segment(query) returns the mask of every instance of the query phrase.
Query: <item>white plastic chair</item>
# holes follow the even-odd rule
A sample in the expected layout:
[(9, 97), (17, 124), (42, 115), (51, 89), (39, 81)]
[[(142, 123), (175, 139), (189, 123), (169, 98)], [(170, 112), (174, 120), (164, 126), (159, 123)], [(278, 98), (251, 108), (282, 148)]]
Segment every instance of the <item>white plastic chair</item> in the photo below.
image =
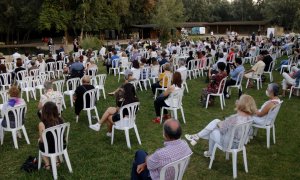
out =
[(270, 63), (268, 71), (264, 71), (264, 74), (269, 74), (270, 78), (270, 82), (273, 82), (273, 77), (272, 72), (274, 68), (274, 60)]
[(139, 86), (140, 90), (143, 91), (140, 81), (140, 79), (141, 69), (137, 69), (133, 68), (131, 69), (133, 73), (132, 77), (135, 79), (135, 80), (128, 82), (134, 85), (135, 90), (137, 90), (137, 86)]
[(170, 85), (171, 87), (172, 78), (172, 74), (170, 73), (171, 74), (167, 74), (163, 77), (162, 81), (162, 85), (165, 85), (166, 80), (167, 82), (167, 87), (156, 88), (155, 93), (155, 98), (154, 96), (155, 100), (158, 95), (159, 90), (160, 91), (165, 91)]
[(9, 73), (13, 72), (13, 63), (9, 62), (5, 62), (5, 67), (6, 65), (7, 72), (11, 72)]
[(0, 90), (5, 90), (7, 86), (8, 89), (10, 89), (12, 82), (12, 77), (11, 73), (1, 73), (0, 76), (0, 85), (2, 89)]
[(56, 62), (50, 62), (46, 63), (46, 73), (50, 75), (49, 76), (53, 78), (54, 80), (55, 78), (55, 74)]
[(56, 67), (57, 65), (56, 69), (56, 73), (58, 78), (60, 78), (62, 74), (62, 77), (64, 77), (63, 71), (64, 65), (64, 61), (60, 60), (62, 61), (57, 61), (56, 64), (57, 62)]
[(293, 91), (293, 90), (298, 89), (299, 92), (300, 86), (300, 82), (298, 86), (294, 85), (292, 85), (290, 89), (289, 100), (291, 98)]
[(28, 103), (29, 101), (29, 93), (30, 91), (32, 98), (33, 96), (34, 100), (36, 100), (35, 83), (34, 77), (30, 76), (26, 77), (23, 77), (22, 81), (20, 81), (21, 93), (21, 99), (24, 91), (26, 94), (26, 99)]
[(187, 79), (187, 71), (189, 70), (185, 70), (180, 72), (182, 80), (182, 85), (186, 90), (188, 94), (189, 90), (188, 92), (188, 86), (186, 81)]
[(29, 76), (33, 76), (35, 80), (36, 78), (37, 80), (37, 76), (40, 74), (40, 70), (38, 69), (33, 69), (29, 71), (28, 74)]
[(169, 107), (162, 107), (161, 112), (160, 124), (161, 122), (162, 124), (163, 114), (164, 110), (169, 110), (173, 113), (171, 113), (172, 117), (173, 117), (177, 120), (178, 120), (178, 116), (177, 111), (178, 110), (180, 109), (182, 117), (184, 123), (186, 123), (185, 118), (184, 111), (182, 106), (183, 90), (182, 88), (171, 93), (168, 98), (171, 100), (171, 105), (170, 103)]
[(249, 84), (250, 79), (252, 79), (256, 81), (257, 85), (257, 89), (258, 91), (261, 87), (262, 89), (262, 77), (261, 79), (262, 74), (258, 74), (252, 73), (252, 77), (248, 78), (247, 79), (246, 86), (246, 90)]
[(21, 82), (23, 78), (28, 76), (28, 71), (26, 70), (20, 70), (22, 71), (18, 71), (15, 77), (16, 80), (18, 85), (20, 85), (20, 80)]
[(147, 81), (149, 84), (150, 89), (151, 87), (151, 81), (149, 77), (150, 75), (151, 68), (149, 67), (145, 67), (141, 69), (140, 74), (140, 81), (139, 83), (143, 82), (143, 84), (146, 91), (147, 89)]
[(36, 84), (35, 89), (38, 89), (40, 93), (40, 97), (43, 93), (42, 91), (44, 88), (44, 84), (45, 82), (50, 80), (50, 78), (48, 74), (42, 74), (35, 77), (36, 81), (35, 79)]
[(231, 90), (229, 89), (233, 88), (236, 88), (241, 91), (242, 91), (242, 84), (244, 73), (244, 71), (243, 71), (238, 74), (236, 84), (231, 86), (228, 86), (226, 91), (227, 91), (230, 96), (231, 94)]
[(114, 73), (114, 76), (116, 76), (116, 74), (120, 72), (120, 66), (119, 65), (120, 59), (116, 59), (112, 60), (111, 64), (112, 62), (112, 66), (113, 67), (109, 68), (109, 73), (110, 73), (112, 69)]
[[(217, 148), (221, 150), (226, 153), (226, 159), (229, 159), (229, 153), (232, 153), (233, 176), (233, 178), (237, 178), (237, 153), (241, 151), (243, 151), (243, 158), (244, 162), (245, 172), (248, 173), (247, 157), (245, 145), (248, 139), (249, 130), (252, 123), (252, 121), (251, 121), (236, 125), (228, 132), (226, 133), (230, 133), (229, 140), (228, 144), (221, 145), (221, 144), (216, 143), (213, 148), (212, 154), (210, 158), (210, 162), (209, 167), (210, 170), (215, 157), (215, 153)], [(234, 137), (238, 135), (240, 137)]]
[(67, 88), (67, 90), (63, 92), (63, 94), (69, 96), (70, 98), (70, 104), (72, 108), (73, 106), (73, 96), (77, 87), (80, 85), (80, 78), (70, 78), (72, 79), (68, 79), (66, 82)]
[(188, 66), (186, 67), (191, 68), (187, 70), (187, 74), (188, 74), (190, 81), (191, 79), (191, 77), (194, 76), (195, 78), (195, 72), (196, 60), (191, 60), (188, 62)]
[[(2, 113), (3, 104), (7, 102), (8, 100), (8, 90), (2, 90), (1, 89), (0, 94), (2, 100), (2, 104), (0, 104), (0, 112)], [(0, 136), (1, 138), (1, 133)], [(1, 127), (1, 123), (0, 125)]]
[(225, 84), (227, 77), (226, 77), (222, 79), (219, 85), (217, 93), (210, 93), (207, 95), (206, 104), (206, 108), (208, 108), (208, 104), (209, 102), (210, 96), (219, 96), (220, 98), (220, 102), (221, 108), (223, 111), (223, 106), (227, 105), (225, 103), (224, 93), (222, 92), (224, 92)]
[(151, 80), (152, 78), (153, 83), (155, 83), (158, 78), (159, 70), (160, 69), (159, 66), (153, 66), (151, 67), (150, 76)]
[[(129, 130), (133, 128), (134, 128), (136, 136), (137, 136), (138, 143), (141, 145), (141, 142), (137, 127), (135, 122), (136, 120), (136, 113), (139, 107), (140, 102), (136, 102), (134, 103), (128, 104), (120, 108), (119, 113), (120, 111), (120, 120), (116, 122), (115, 123), (112, 128), (111, 145), (113, 144), (114, 138), (114, 133), (115, 129), (125, 131), (125, 135), (128, 149), (129, 148), (131, 148), (129, 133)], [(128, 115), (124, 116), (124, 111), (128, 111)]]
[(271, 109), (269, 111), (266, 118), (266, 124), (261, 125), (255, 124), (253, 122), (252, 127), (256, 128), (254, 130), (254, 135), (258, 134), (257, 133), (258, 128), (262, 129), (266, 129), (267, 147), (268, 149), (270, 146), (270, 137), (272, 127), (273, 129), (273, 141), (275, 145), (275, 121), (281, 106), (283, 102), (282, 100), (281, 102), (276, 105)]
[[(40, 149), (39, 152), (38, 169), (42, 168), (41, 167), (42, 156), (49, 157), (51, 162), (53, 177), (55, 180), (58, 179), (57, 174), (57, 166), (56, 168), (57, 157), (61, 157), (60, 158), (61, 163), (63, 160), (62, 155), (63, 155), (67, 164), (70, 173), (72, 173), (72, 169), (67, 149), (69, 131), (70, 127), (70, 123), (65, 123), (49, 128), (45, 129), (42, 134), (42, 138), (45, 152), (42, 152)], [(47, 134), (51, 134), (52, 135), (54, 139), (55, 145), (54, 149), (55, 151), (54, 153), (50, 153), (49, 150), (47, 138)]]
[[(99, 117), (96, 105), (96, 97), (97, 91), (96, 89), (92, 89), (87, 91), (83, 94), (83, 110), (86, 111), (87, 111), (87, 113), (89, 124), (90, 125), (92, 124), (92, 120), (91, 111), (94, 110), (95, 110), (95, 113), (98, 120), (99, 118)], [(78, 122), (79, 116), (77, 114), (76, 119), (77, 124)]]
[[(1, 112), (4, 114), (7, 127), (2, 127), (1, 145), (3, 144), (4, 136), (4, 131), (8, 131), (12, 132), (12, 135), (15, 148), (18, 149), (17, 135), (17, 131), (22, 130), (23, 133), (27, 144), (31, 144), (30, 143), (26, 130), (24, 123), (25, 123), (24, 119), (27, 111), (27, 106), (25, 105), (19, 105), (21, 106), (12, 107), (8, 107), (6, 111), (5, 112)], [(10, 118), (10, 114), (13, 114), (15, 127), (11, 127), (10, 121), (12, 121)]]
[[(59, 81), (54, 81), (53, 84), (54, 84), (56, 88), (56, 92), (57, 91), (61, 92), (62, 95), (64, 93), (63, 89), (65, 81), (63, 80), (57, 80)], [(63, 97), (62, 100), (64, 102), (62, 102), (65, 109), (66, 109), (65, 101)]]
[(183, 176), (188, 165), (190, 160), (190, 158), (193, 153), (191, 153), (191, 154), (178, 160), (168, 164), (163, 167), (160, 172), (160, 180), (165, 180), (165, 178), (166, 172), (171, 170), (174, 169), (174, 180), (182, 180)]
[(104, 85), (105, 87), (105, 83), (107, 76), (106, 74), (99, 74), (95, 76), (94, 80), (91, 81), (94, 83), (92, 83), (97, 91), (97, 100), (99, 100), (101, 93), (100, 91), (102, 91), (104, 99), (106, 99), (105, 89)]

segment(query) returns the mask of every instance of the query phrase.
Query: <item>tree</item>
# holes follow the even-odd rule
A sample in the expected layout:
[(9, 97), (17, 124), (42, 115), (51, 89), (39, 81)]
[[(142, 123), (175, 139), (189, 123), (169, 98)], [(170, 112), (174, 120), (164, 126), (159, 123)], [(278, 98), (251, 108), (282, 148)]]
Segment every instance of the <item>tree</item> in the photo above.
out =
[(180, 26), (180, 22), (181, 23), (185, 21), (184, 14), (184, 7), (182, 1), (183, 0), (160, 0), (156, 6), (156, 11), (152, 19), (152, 22), (156, 24), (160, 32), (160, 38), (163, 42), (164, 43), (169, 39), (170, 35), (170, 30)]

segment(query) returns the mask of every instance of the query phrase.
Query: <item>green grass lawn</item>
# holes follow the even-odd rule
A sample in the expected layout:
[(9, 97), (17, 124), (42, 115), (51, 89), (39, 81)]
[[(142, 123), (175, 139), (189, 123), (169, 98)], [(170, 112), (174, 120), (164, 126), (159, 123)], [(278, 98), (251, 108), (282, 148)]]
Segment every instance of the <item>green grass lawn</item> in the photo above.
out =
[[(137, 124), (142, 142), (141, 147), (138, 143), (133, 130), (130, 131), (130, 136), (132, 149), (127, 149), (124, 132), (120, 131), (116, 131), (114, 145), (110, 145), (110, 138), (106, 137), (107, 128), (104, 125), (98, 133), (88, 128), (88, 122), (86, 113), (82, 112), (78, 123), (75, 122), (74, 108), (70, 108), (68, 96), (65, 98), (68, 109), (63, 112), (64, 122), (71, 122), (68, 151), (73, 169), (73, 174), (69, 173), (67, 166), (64, 162), (58, 169), (58, 179), (130, 179), (131, 166), (134, 156), (135, 151), (139, 149), (143, 149), (150, 153), (163, 146), (162, 126), (151, 122), (151, 119), (155, 117), (151, 89), (147, 91), (138, 91), (138, 96), (142, 105), (137, 116)], [(238, 178), (243, 179), (296, 179), (300, 178), (299, 149), (300, 149), (299, 130), (300, 126), (299, 97), (294, 97), (290, 100), (286, 97), (276, 120), (276, 142), (275, 146), (271, 140), (271, 149), (266, 149), (266, 135), (264, 130), (259, 130), (258, 136), (247, 145), (247, 153), (249, 173), (245, 173), (241, 153), (238, 156)], [(26, 128), (31, 144), (27, 145), (24, 138), (18, 139), (19, 147), (19, 151), (14, 148), (11, 134), (7, 132), (5, 134), (4, 144), (0, 147), (0, 179), (52, 179), (52, 171), (42, 170), (29, 174), (20, 170), (22, 164), (29, 155), (38, 156), (38, 131), (37, 126), (39, 121), (36, 115), (38, 101), (31, 100), (28, 104), (28, 111), (26, 117)], [(234, 113), (234, 105), (237, 98), (237, 89), (233, 90), (231, 99), (227, 100), (225, 109), (222, 112), (218, 99), (214, 106), (207, 109), (201, 107), (198, 100), (201, 89), (206, 85), (203, 77), (191, 80), (188, 80), (189, 94), (185, 93), (183, 100), (183, 105), (187, 123), (182, 125), (183, 133), (195, 133), (202, 129), (207, 123), (216, 118), (223, 118)], [(209, 159), (202, 156), (204, 151), (208, 149), (208, 142), (202, 139), (195, 147), (191, 147), (194, 153), (183, 179), (232, 179), (232, 165), (231, 160), (226, 161), (224, 152), (217, 151), (215, 160), (211, 170), (208, 169)], [(243, 87), (243, 92), (252, 95), (259, 108), (267, 99), (265, 92), (268, 80), (263, 85), (263, 90), (249, 89), (245, 89), (245, 81)], [(107, 107), (114, 106), (114, 99), (109, 97), (105, 100), (101, 97), (97, 104), (100, 117)], [(110, 92), (120, 85), (117, 81), (117, 77), (109, 75), (106, 82), (106, 92)], [(273, 72), (275, 82), (280, 83), (282, 79), (278, 72)], [(100, 73), (105, 73), (104, 68), (102, 66)], [(181, 116), (178, 117), (182, 123)]]

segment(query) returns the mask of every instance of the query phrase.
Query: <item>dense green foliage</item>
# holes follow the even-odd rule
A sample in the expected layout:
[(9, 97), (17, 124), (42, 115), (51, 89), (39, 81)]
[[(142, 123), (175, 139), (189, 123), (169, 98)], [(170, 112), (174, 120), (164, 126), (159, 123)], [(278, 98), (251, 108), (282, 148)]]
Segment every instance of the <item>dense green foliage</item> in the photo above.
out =
[[(128, 33), (127, 28), (134, 24), (139, 24), (158, 23), (162, 32), (167, 26), (172, 27), (181, 21), (205, 21), (209, 22), (220, 21), (230, 21), (267, 20), (274, 24), (282, 26), (289, 30), (300, 30), (300, 0), (235, 0), (231, 1), (225, 0), (174, 0), (172, 1), (166, 0), (72, 0), (3, 0), (0, 3), (0, 41), (10, 42), (17, 39), (23, 40), (29, 37), (30, 32), (41, 32), (44, 30), (50, 30), (53, 32), (66, 32), (70, 31), (78, 32), (82, 35), (87, 34), (97, 34), (99, 31), (107, 29), (124, 30)], [(17, 37), (20, 31), (23, 37)]]
[(100, 39), (99, 41), (99, 38), (90, 36), (85, 37), (81, 42), (81, 45), (83, 49), (89, 49), (89, 48), (93, 49), (97, 49), (103, 45), (103, 43)]
[[(110, 146), (110, 138), (106, 137), (107, 127), (104, 125), (98, 133), (88, 128), (87, 114), (83, 111), (80, 115), (79, 122), (75, 123), (75, 117), (74, 108), (70, 108), (70, 102), (69, 97), (64, 97), (68, 108), (61, 113), (65, 121), (71, 123), (70, 130), (68, 151), (73, 169), (73, 174), (69, 173), (66, 164), (62, 163), (58, 169), (58, 179), (81, 179), (126, 180), (130, 179), (131, 165), (133, 161), (135, 151), (139, 149), (143, 149), (150, 153), (163, 146), (162, 126), (151, 122), (151, 119), (155, 117), (152, 92), (148, 89), (147, 91), (138, 91), (138, 96), (142, 105), (137, 115), (137, 125), (143, 145), (139, 146), (133, 130), (130, 130), (130, 137), (132, 149), (127, 148), (124, 132), (120, 131), (116, 131), (114, 144)], [(245, 173), (243, 165), (242, 153), (238, 153), (238, 179), (299, 179), (300, 175), (299, 158), (300, 158), (299, 149), (300, 140), (298, 137), (300, 125), (299, 117), (300, 117), (299, 107), (300, 97), (292, 97), (291, 101), (286, 97), (276, 120), (276, 144), (274, 145), (271, 137), (271, 144), (270, 149), (266, 149), (266, 135), (265, 130), (259, 130), (257, 137), (247, 144), (247, 154), (249, 173)], [(38, 131), (37, 126), (39, 122), (36, 114), (38, 101), (31, 100), (28, 106), (25, 125), (31, 144), (27, 145), (24, 138), (18, 139), (19, 149), (14, 149), (11, 133), (5, 132), (4, 143), (0, 148), (0, 179), (49, 179), (53, 179), (51, 171), (42, 170), (29, 174), (20, 170), (21, 165), (29, 155), (38, 156)], [(195, 133), (209, 123), (212, 119), (219, 118), (221, 119), (234, 113), (234, 106), (237, 95), (236, 89), (232, 89), (232, 97), (228, 101), (226, 98), (226, 106), (223, 112), (220, 108), (218, 99), (215, 104), (207, 109), (201, 107), (198, 100), (201, 89), (206, 86), (204, 77), (195, 79), (187, 80), (190, 93), (185, 93), (183, 100), (183, 104), (186, 120), (186, 124), (182, 124), (183, 133)], [(208, 144), (206, 140), (200, 140), (198, 144), (192, 148), (194, 153), (183, 179), (232, 179), (232, 161), (225, 161), (225, 154), (218, 150), (216, 154), (216, 158), (211, 170), (208, 169), (209, 159), (203, 156), (203, 151), (207, 150)], [(243, 91), (253, 96), (259, 108), (267, 99), (265, 92), (268, 82), (263, 84), (263, 89), (257, 91), (255, 88), (245, 89), (245, 80), (243, 83)], [(101, 116), (108, 106), (115, 106), (115, 100), (108, 95), (106, 100), (101, 96), (97, 104), (99, 115)], [(110, 92), (122, 84), (117, 82), (117, 77), (112, 75), (108, 75), (105, 87), (106, 92)], [(283, 79), (279, 72), (274, 72), (274, 81), (278, 83)], [(99, 73), (104, 73), (105, 69), (102, 65)], [(248, 64), (247, 69), (251, 68)], [(182, 123), (181, 118), (179, 114), (179, 118)]]

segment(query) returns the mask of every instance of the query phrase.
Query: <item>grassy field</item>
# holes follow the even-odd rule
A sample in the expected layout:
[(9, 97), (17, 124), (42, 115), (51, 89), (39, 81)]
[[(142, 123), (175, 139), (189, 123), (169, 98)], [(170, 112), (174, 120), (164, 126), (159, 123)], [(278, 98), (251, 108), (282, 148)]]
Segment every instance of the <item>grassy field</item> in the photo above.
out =
[[(141, 107), (137, 117), (137, 124), (142, 142), (141, 147), (138, 143), (133, 130), (130, 131), (132, 149), (127, 149), (124, 132), (120, 131), (116, 131), (114, 145), (110, 145), (110, 138), (106, 137), (106, 125), (98, 132), (93, 131), (88, 128), (87, 116), (85, 112), (81, 113), (78, 124), (75, 121), (74, 109), (69, 106), (69, 99), (66, 97), (67, 109), (63, 113), (64, 121), (71, 123), (68, 151), (74, 173), (70, 174), (65, 163), (58, 168), (58, 179), (130, 179), (131, 166), (134, 156), (135, 151), (139, 149), (143, 149), (150, 153), (163, 146), (162, 125), (154, 124), (150, 121), (155, 116), (151, 91), (138, 91), (138, 96), (141, 103)], [(249, 173), (245, 173), (242, 158), (242, 154), (239, 154), (238, 161), (238, 179), (300, 179), (299, 150), (300, 146), (299, 133), (300, 124), (299, 120), (300, 114), (299, 109), (300, 97), (294, 97), (290, 100), (286, 97), (283, 104), (276, 121), (276, 142), (275, 146), (271, 140), (271, 149), (266, 149), (266, 136), (264, 130), (259, 130), (258, 136), (247, 145), (247, 153)], [(52, 171), (42, 170), (29, 174), (20, 170), (22, 164), (29, 155), (38, 156), (38, 148), (37, 144), (38, 134), (37, 126), (39, 121), (36, 115), (38, 101), (31, 100), (28, 104), (28, 111), (26, 117), (26, 128), (31, 144), (27, 145), (24, 138), (18, 140), (19, 146), (19, 150), (14, 149), (11, 134), (7, 132), (5, 134), (4, 144), (0, 147), (0, 179), (52, 179)], [(183, 103), (187, 123), (182, 125), (183, 133), (194, 133), (203, 128), (207, 123), (216, 118), (223, 118), (234, 113), (234, 103), (237, 97), (237, 91), (233, 90), (231, 99), (227, 100), (225, 109), (222, 112), (218, 99), (214, 106), (207, 109), (201, 107), (198, 101), (200, 90), (207, 85), (203, 77), (187, 81), (190, 92), (184, 96)], [(216, 158), (211, 170), (208, 169), (209, 159), (202, 156), (203, 152), (208, 148), (208, 143), (204, 140), (200, 141), (195, 147), (191, 147), (194, 153), (183, 179), (232, 179), (232, 162), (225, 160), (225, 154), (217, 150)], [(250, 89), (244, 89), (244, 93), (252, 95), (255, 99), (259, 108), (266, 101), (265, 90), (268, 82), (264, 82), (262, 90)], [(105, 100), (101, 97), (97, 105), (100, 116), (108, 106), (114, 106), (114, 99), (110, 96)], [(117, 77), (109, 75), (106, 82), (106, 92), (110, 92), (120, 85), (117, 81)], [(273, 72), (275, 81), (279, 84), (282, 79), (278, 72)], [(100, 73), (105, 73), (104, 68), (102, 66)]]

